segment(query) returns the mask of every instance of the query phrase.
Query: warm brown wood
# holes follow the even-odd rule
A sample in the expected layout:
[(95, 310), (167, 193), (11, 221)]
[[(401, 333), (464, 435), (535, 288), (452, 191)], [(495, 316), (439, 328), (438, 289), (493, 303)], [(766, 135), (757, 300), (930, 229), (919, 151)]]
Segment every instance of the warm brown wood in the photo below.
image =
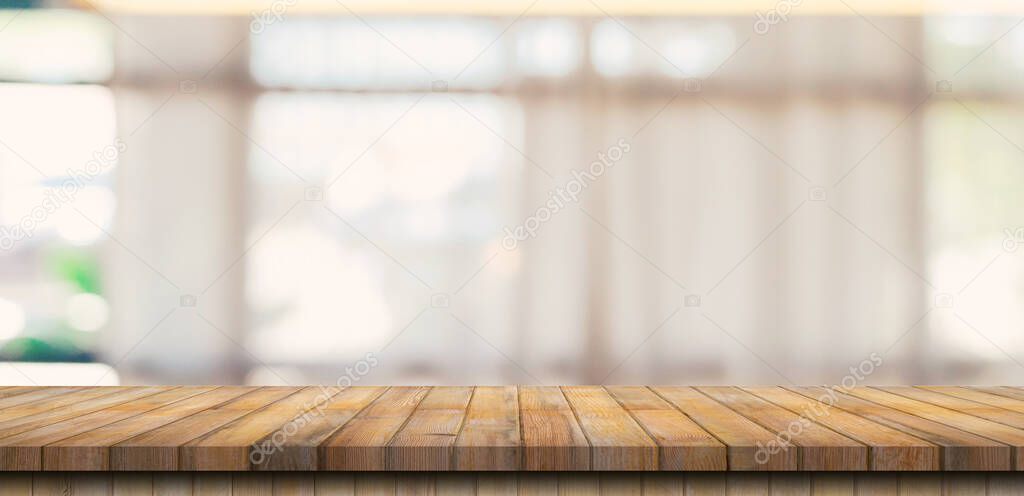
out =
[(799, 447), (801, 455), (800, 468), (804, 470), (818, 471), (825, 470), (866, 470), (868, 450), (866, 446), (799, 415), (766, 401), (736, 387), (703, 387), (697, 389), (769, 430), (779, 433), (777, 439), (783, 441), (783, 449), (790, 449), (787, 444), (792, 443)]
[(591, 446), (591, 462), (592, 470), (658, 470), (658, 445), (606, 390), (600, 387), (577, 386), (562, 388)]
[(914, 387), (878, 387), (878, 389), (898, 395), (976, 416), (1021, 429), (1024, 428), (1024, 413), (1017, 412), (968, 399), (960, 395), (947, 394)]
[(404, 426), (389, 443), (386, 453), (386, 461), (388, 470), (425, 470), (444, 471), (451, 470), (454, 465), (454, 452), (453, 447), (463, 423), (473, 391), (472, 387), (434, 387), (417, 407)]
[(301, 390), (260, 410), (250, 413), (182, 446), (179, 451), (181, 470), (248, 470), (254, 461), (253, 448), (256, 443), (268, 436), (272, 435), (279, 429), (290, 430), (287, 426), (298, 418), (308, 414), (316, 404), (318, 396), (322, 392), (317, 388), (309, 387)]
[(591, 470), (590, 445), (561, 389), (556, 386), (520, 386), (519, 396), (523, 449), (523, 470), (564, 471)]
[(925, 440), (942, 447), (943, 470), (1011, 470), (1012, 452), (1009, 446), (962, 430), (909, 413), (858, 398), (844, 393), (840, 390), (831, 390), (821, 387), (785, 387), (790, 390), (816, 400), (832, 404), (838, 408)]
[[(106, 444), (99, 449), (84, 448), (73, 453), (62, 453), (52, 450), (47, 464), (43, 459), (44, 446), (86, 432), (169, 405), (213, 389), (213, 386), (204, 388), (175, 388), (127, 402), (114, 405), (108, 408), (54, 423), (0, 439), (0, 467), (7, 470), (80, 470), (68, 467), (78, 462), (83, 466), (93, 467), (96, 471), (106, 469)], [(73, 455), (65, 459), (62, 455)]]
[(250, 454), (253, 470), (317, 470), (319, 466), (319, 445), (386, 391), (387, 387), (367, 387), (365, 388), (349, 388), (341, 391), (323, 390), (316, 396), (309, 414), (298, 417), (301, 423), (296, 422), (289, 431), (280, 430), (256, 442), (255, 452)]
[(669, 402), (728, 447), (728, 469), (744, 471), (751, 470), (799, 470), (798, 450), (794, 449), (771, 451), (764, 448), (776, 440), (776, 435), (718, 402), (690, 387), (651, 387), (653, 391)]
[(466, 416), (455, 443), (455, 466), (457, 470), (518, 470), (520, 466), (521, 433), (519, 419), (518, 389), (513, 386), (487, 387), (481, 386), (475, 388), (466, 412)]
[[(82, 427), (83, 433), (67, 437), (67, 431), (40, 442), (49, 442), (43, 449), (44, 466), (46, 470), (109, 470), (109, 455), (110, 447), (120, 442), (178, 420), (223, 404), (248, 392), (249, 388), (240, 387), (202, 388), (197, 387), (175, 390), (148, 397), (142, 401), (125, 404), (134, 408), (125, 412), (130, 417), (119, 421), (112, 413), (117, 407), (90, 414), (97, 417), (102, 426), (90, 425)], [(147, 404), (155, 406), (150, 410), (140, 409)], [(166, 404), (159, 407), (159, 401), (164, 401), (166, 397)]]
[(961, 398), (975, 402), (1008, 410), (1020, 413), (1024, 413), (1024, 400), (1016, 399), (987, 392), (979, 389), (973, 388), (954, 386), (919, 386), (919, 388)]
[(938, 422), (994, 440), (1012, 447), (1014, 451), (1014, 470), (1024, 470), (1024, 430), (1017, 429), (1009, 426), (917, 400), (872, 388), (850, 388), (850, 394), (879, 404), (924, 418)]
[(659, 470), (717, 471), (727, 469), (727, 450), (725, 446), (706, 431), (648, 388), (640, 386), (610, 386), (605, 389), (624, 407), (659, 446)]
[[(202, 386), (198, 387), (26, 388), (0, 386), (0, 470), (177, 471), (395, 471), (436, 472), (555, 471), (563, 473), (622, 471), (891, 471), (1020, 470), (1024, 452), (1024, 401), (1015, 388), (915, 387), (854, 388), (581, 386), (268, 388)], [(598, 486), (604, 491), (634, 491), (617, 476), (572, 479), (563, 486), (561, 476), (526, 483), (499, 475), (475, 480), (473, 489), (485, 492), (568, 493)], [(435, 491), (434, 481), (457, 492), (467, 489), (459, 479), (411, 475), (406, 483), (390, 479), (344, 479), (337, 483), (354, 491), (378, 486), (416, 493)], [(842, 493), (850, 491), (847, 480), (814, 475), (809, 478), (771, 480), (774, 494), (809, 487)], [(163, 475), (148, 478), (152, 491), (197, 491), (178, 477)], [(272, 486), (288, 493), (317, 492), (306, 479), (271, 476)], [(79, 477), (84, 487), (117, 494), (127, 482), (104, 486), (109, 477)], [(899, 487), (933, 488), (935, 478), (900, 478)], [(224, 490), (227, 479), (203, 479), (204, 493)], [(747, 487), (760, 476), (729, 478), (728, 490)], [(657, 478), (647, 478), (642, 486), (658, 494)], [(263, 491), (258, 483), (240, 487), (242, 493)], [(978, 483), (964, 480), (957, 487), (967, 491)], [(710, 491), (722, 480), (704, 477)], [(870, 480), (870, 487), (887, 488), (878, 478)], [(43, 485), (57, 491), (62, 487), (47, 479)]]
[(113, 445), (110, 449), (110, 466), (112, 470), (180, 470), (179, 451), (181, 446), (250, 413), (297, 392), (297, 388), (274, 387), (270, 388), (256, 388), (250, 392), (236, 399), (221, 405), (167, 424)]
[(86, 473), (48, 472), (32, 474), (0, 472), (0, 496), (92, 496), (324, 496), (487, 495), (552, 496), (556, 495), (731, 496), (830, 496), (834, 495), (865, 496), (1010, 496), (1024, 493), (1024, 473), (905, 473), (855, 472), (775, 473), (611, 472), (513, 473), (503, 472), (445, 473), (411, 473), (361, 472), (344, 474), (287, 472), (265, 473)]
[(426, 387), (394, 387), (389, 389), (353, 418), (347, 424), (321, 444), (319, 452), (322, 469), (333, 470), (385, 470), (387, 466), (386, 457), (387, 445), (412, 414), (417, 406), (426, 396), (430, 389)]
[(841, 434), (871, 447), (869, 462), (869, 469), (883, 471), (899, 470), (932, 471), (939, 469), (941, 451), (938, 446), (890, 427), (808, 398), (779, 387), (745, 387), (743, 389), (761, 398), (831, 429)]

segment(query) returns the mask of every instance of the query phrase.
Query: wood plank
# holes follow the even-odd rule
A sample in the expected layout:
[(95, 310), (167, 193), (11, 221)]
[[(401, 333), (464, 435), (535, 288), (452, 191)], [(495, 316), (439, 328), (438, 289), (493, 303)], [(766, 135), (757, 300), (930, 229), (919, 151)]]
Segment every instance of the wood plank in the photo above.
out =
[(963, 398), (939, 392), (907, 386), (908, 387), (877, 387), (877, 389), (909, 398), (939, 406), (1021, 429), (1024, 428), (1024, 414)]
[(116, 407), (92, 414), (99, 417), (96, 423), (104, 425), (83, 424), (79, 434), (53, 441), (36, 437), (39, 443), (50, 442), (43, 448), (44, 470), (109, 470), (109, 447), (127, 439), (227, 402), (249, 392), (252, 388), (236, 387), (188, 387), (168, 392), (178, 394), (182, 398), (166, 401), (161, 407), (160, 400), (172, 398), (166, 393), (152, 396), (140, 402), (133, 402), (128, 405), (142, 407), (148, 404), (155, 407), (149, 410), (139, 409), (136, 415), (119, 421), (111, 413)]
[(217, 429), (250, 413), (297, 392), (299, 388), (283, 387), (269, 387), (256, 389), (234, 400), (151, 430), (111, 446), (109, 452), (111, 470), (158, 470), (163, 471), (179, 469), (179, 450), (182, 445)]
[(866, 470), (868, 449), (863, 444), (841, 435), (813, 421), (773, 404), (735, 387), (701, 387), (697, 389), (762, 426), (777, 433), (783, 449), (791, 443), (797, 446), (800, 453), (800, 466), (802, 470), (846, 470), (853, 471)]
[(728, 460), (728, 469), (741, 471), (758, 470), (797, 470), (799, 466), (798, 454), (796, 450), (781, 450), (773, 451), (762, 449), (776, 439), (776, 435), (729, 408), (690, 387), (662, 387), (650, 388), (656, 393), (670, 403), (727, 446)]
[(878, 423), (840, 409), (832, 408), (827, 404), (806, 397), (778, 387), (744, 387), (743, 389), (763, 399), (827, 427), (847, 437), (871, 447), (870, 458), (870, 469), (883, 471), (924, 470), (939, 470), (941, 461), (941, 447), (883, 424)]
[(113, 478), (113, 496), (151, 496), (153, 493), (153, 479), (151, 473), (116, 473)]
[[(9, 436), (0, 438), (0, 470), (62, 470), (58, 465), (47, 467), (43, 458), (43, 446), (127, 418), (132, 417), (213, 389), (213, 386), (205, 388), (176, 388), (166, 389), (159, 393), (116, 404), (104, 409), (81, 415)], [(93, 454), (87, 450), (81, 453), (82, 457)], [(94, 459), (89, 463), (96, 463)]]
[(591, 445), (591, 458), (592, 470), (658, 470), (658, 445), (641, 427), (619, 403), (601, 387), (591, 386), (562, 387), (565, 395)]
[(519, 395), (523, 450), (523, 470), (564, 471), (591, 470), (590, 445), (561, 389), (556, 386), (520, 386)]
[(193, 494), (196, 496), (232, 496), (232, 479), (230, 473), (195, 473), (193, 480)]
[(1012, 452), (1009, 446), (962, 430), (909, 413), (858, 398), (836, 390), (829, 390), (823, 387), (785, 387), (786, 389), (823, 402), (828, 402), (838, 408), (925, 440), (942, 447), (943, 470), (1010, 470)]
[(305, 415), (297, 417), (291, 431), (278, 430), (255, 443), (254, 452), (249, 454), (253, 470), (317, 470), (319, 466), (319, 445), (340, 429), (350, 420), (387, 390), (387, 387), (360, 387), (341, 390), (322, 390), (314, 402), (312, 410)]
[(21, 395), (0, 399), (0, 427), (5, 422), (56, 409), (88, 400), (123, 391), (127, 388), (93, 388), (71, 387), (48, 387)]
[(659, 470), (715, 471), (727, 469), (727, 448), (709, 433), (649, 389), (641, 386), (608, 386), (604, 388), (624, 407), (659, 446)]
[(355, 482), (354, 475), (350, 473), (326, 472), (319, 472), (314, 475), (315, 481), (315, 496), (354, 496), (355, 486)]
[(971, 386), (970, 389), (979, 391), (995, 395), (998, 395), (1019, 400), (1024, 400), (1024, 390), (1017, 388), (1002, 386)]
[(425, 397), (431, 388), (425, 387), (394, 387), (389, 389), (320, 445), (319, 456), (322, 470), (385, 470), (387, 466), (386, 459), (386, 445), (403, 426), (416, 407)]
[(404, 426), (389, 443), (386, 450), (386, 462), (389, 470), (420, 470), (447, 471), (454, 467), (454, 451), (453, 447), (463, 423), (473, 391), (472, 387), (434, 387), (417, 407)]
[(1020, 413), (1024, 413), (1024, 400), (1015, 399), (1008, 397), (983, 391), (976, 388), (971, 388), (956, 386), (918, 386), (919, 388), (960, 398)]
[(851, 395), (930, 420), (961, 429), (986, 438), (1011, 446), (1014, 451), (1013, 459), (1015, 463), (1014, 470), (1024, 470), (1024, 431), (1005, 425), (928, 403), (872, 388), (852, 388), (847, 390)]
[(44, 386), (8, 386), (0, 388), (0, 399), (4, 399), (48, 388)]
[(454, 445), (455, 466), (456, 470), (516, 470), (520, 468), (520, 431), (518, 397), (518, 390), (515, 386), (495, 387), (480, 386), (474, 389), (473, 396), (467, 408), (465, 420)]
[[(4, 438), (38, 428), (96, 412), (118, 405), (134, 401), (139, 401), (146, 397), (175, 389), (177, 385), (169, 387), (147, 387), (103, 388), (102, 395), (91, 397), (79, 396), (80, 390), (69, 394), (79, 400), (69, 404), (64, 403), (68, 396), (60, 396), (51, 403), (63, 406), (47, 409), (44, 404), (37, 408), (35, 403), (23, 407), (32, 407), (28, 411), (35, 412), (0, 422), (0, 438)], [(20, 410), (22, 407), (16, 407), (6, 411)]]
[(249, 470), (252, 463), (253, 444), (273, 434), (279, 429), (286, 429), (294, 423), (296, 418), (305, 414), (315, 405), (316, 398), (322, 392), (317, 388), (303, 388), (297, 392), (267, 406), (226, 424), (218, 429), (186, 443), (179, 448), (179, 453), (181, 470)]

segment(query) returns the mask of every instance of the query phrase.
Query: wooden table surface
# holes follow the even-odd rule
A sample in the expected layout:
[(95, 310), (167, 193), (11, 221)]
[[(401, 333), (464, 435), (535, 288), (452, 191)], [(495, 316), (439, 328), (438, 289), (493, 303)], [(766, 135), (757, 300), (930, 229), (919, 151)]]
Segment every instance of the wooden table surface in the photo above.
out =
[(539, 471), (991, 471), (1024, 470), (1024, 389), (1011, 387), (867, 387), (827, 389), (820, 387), (652, 387), (633, 386), (379, 387), (323, 388), (319, 387), (142, 386), (138, 387), (0, 387), (0, 470), (223, 471), (319, 470), (324, 471), (479, 471), (502, 470)]

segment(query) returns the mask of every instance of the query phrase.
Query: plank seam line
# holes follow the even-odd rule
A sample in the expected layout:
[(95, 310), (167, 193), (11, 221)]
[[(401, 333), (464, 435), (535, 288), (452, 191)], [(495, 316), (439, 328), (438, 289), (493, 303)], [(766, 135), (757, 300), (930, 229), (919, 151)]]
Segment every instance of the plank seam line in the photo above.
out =
[(709, 434), (713, 438), (723, 445), (726, 449), (726, 471), (730, 471), (729, 460), (729, 452), (731, 448), (729, 444), (715, 434), (708, 428), (689, 415), (674, 403), (650, 386), (644, 386), (650, 391), (668, 404), (673, 409), (689, 419), (696, 425)]
[[(872, 403), (882, 407), (904, 413), (923, 420), (940, 424), (946, 427), (979, 437), (984, 438), (999, 444), (1010, 448), (1010, 457), (1011, 467), (1015, 467), (1017, 460), (1017, 452), (1018, 447), (1010, 443), (993, 438), (981, 433), (967, 430), (949, 424), (944, 421), (931, 420), (911, 412), (893, 407), (856, 395), (849, 394), (858, 399)], [(933, 406), (963, 414), (964, 413), (935, 405), (931, 405)], [(973, 417), (980, 420), (988, 420), (978, 417)], [(878, 391), (888, 394), (892, 394), (885, 391)], [(902, 398), (909, 399), (898, 395), (894, 395)], [(996, 422), (988, 421), (994, 423)]]
[(619, 405), (627, 414), (630, 418), (645, 434), (654, 444), (656, 449), (656, 470), (661, 470), (663, 455), (663, 446), (636, 417), (633, 411), (625, 407), (624, 403), (603, 385), (602, 384), (601, 389)]
[[(132, 398), (91, 411), (79, 412), (75, 415), (67, 418), (40, 425), (21, 431), (6, 433), (0, 440), (27, 432), (50, 426), (62, 422), (82, 416), (98, 412), (133, 401), (139, 400), (153, 395), (175, 390), (183, 386), (171, 386), (161, 390), (156, 391), (138, 397)], [(129, 392), (143, 390), (148, 386), (132, 386), (128, 387), (112, 387), (113, 391), (108, 394), (104, 394), (81, 401), (96, 401), (101, 400), (122, 392)], [(39, 416), (45, 413), (48, 414), (53, 412), (53, 410), (41, 412), (13, 418), (0, 422), (0, 424), (4, 424), (18, 420), (22, 420)], [(57, 407), (55, 410), (71, 407), (74, 403)], [(14, 430), (27, 424), (13, 426)], [(67, 394), (78, 393), (77, 389)], [(52, 398), (43, 398), (38, 401), (44, 401)], [(32, 401), (25, 404), (34, 404), (36, 401)], [(81, 388), (87, 390), (90, 388)]]
[[(102, 428), (138, 417), (159, 409), (167, 407), (200, 396), (211, 393), (223, 387), (214, 385), (211, 389), (193, 394), (173, 401), (155, 406), (148, 410), (141, 411), (128, 417), (105, 424), (94, 427), (85, 431), (79, 432), (49, 443), (40, 447), (41, 453), (42, 470), (46, 472), (45, 461), (45, 448), (77, 436), (87, 434)], [(108, 468), (110, 465), (110, 448), (118, 443), (114, 443), (108, 446), (104, 446), (106, 449), (106, 461)], [(184, 389), (183, 388), (173, 388), (163, 392), (169, 392), (178, 389)], [(156, 428), (155, 427), (146, 431), (147, 432)], [(98, 410), (103, 411), (108, 409)]]
[(434, 390), (434, 386), (427, 386), (427, 390), (416, 403), (413, 408), (405, 418), (400, 426), (394, 432), (383, 444), (383, 449), (382, 454), (384, 458), (383, 463), (384, 467), (388, 468), (388, 462), (387, 449), (398, 435), (408, 424), (419, 407), (429, 394), (430, 392)]
[[(993, 423), (1016, 430), (1020, 431), (1023, 429), (1001, 422), (971, 414), (960, 410), (939, 405), (932, 402), (909, 397), (901, 394), (882, 389), (872, 386), (866, 388), (909, 400), (927, 404), (937, 408), (948, 410), (980, 420), (984, 422), (989, 422)], [(981, 433), (971, 432), (972, 434), (989, 439), (993, 441), (1010, 445), (1010, 464), (1012, 470), (1016, 470), (1018, 463), (1018, 452), (1020, 446), (1009, 444), (999, 440), (991, 438)], [(949, 425), (944, 422), (939, 422), (945, 425)]]
[(970, 389), (973, 390), (983, 392), (1004, 398), (1012, 399), (1020, 401), (1023, 399), (1019, 396), (1014, 396), (1013, 393), (1018, 393), (1021, 393), (1014, 388), (1010, 388), (1013, 394), (1002, 390), (1001, 388), (1005, 388), (1007, 386), (994, 386), (994, 387), (983, 389)]
[[(930, 420), (896, 409), (867, 400), (858, 396), (848, 395), (850, 398), (863, 401), (893, 412), (913, 417), (925, 422), (931, 422), (956, 431), (969, 435), (977, 435), (970, 432), (943, 423)], [(947, 453), (950, 445), (946, 443), (941, 444), (934, 442), (939, 448), (939, 464), (942, 471), (946, 471)], [(785, 386), (781, 386), (782, 388), (813, 400), (816, 399), (808, 393)], [(905, 425), (903, 422), (889, 419), (888, 421), (901, 427), (900, 432), (904, 432), (903, 428), (919, 429)], [(837, 402), (835, 407), (852, 414), (862, 416), (854, 411), (842, 406)], [(1001, 442), (989, 439), (999, 445), (1012, 449), (1012, 447)], [(946, 437), (942, 435), (932, 432), (930, 434), (940, 437)], [(889, 425), (884, 423), (875, 421), (883, 425)], [(847, 395), (844, 391), (839, 394)], [(895, 426), (888, 426), (895, 429)]]
[(521, 397), (522, 393), (521, 385), (516, 385), (517, 417), (519, 432), (519, 466), (521, 470), (525, 470), (527, 466), (526, 459), (527, 448), (525, 445), (525, 437), (522, 413), (523, 415), (522, 401)]
[(317, 464), (316, 470), (325, 470), (323, 467), (323, 461), (325, 457), (322, 457), (321, 450), (328, 448), (324, 445), (328, 444), (331, 439), (365, 410), (375, 403), (378, 399), (392, 389), (391, 387), (384, 387), (384, 390), (374, 397), (359, 409), (347, 420), (329, 432), (320, 444), (316, 446)]
[(263, 411), (309, 388), (307, 386), (296, 387), (296, 390), (255, 410), (251, 411), (220, 426), (204, 434), (201, 434), (187, 442), (181, 443), (174, 448), (177, 453), (178, 470), (183, 466), (182, 451), (182, 447), (204, 440), (225, 429), (229, 426), (233, 425), (247, 418)]
[[(134, 435), (111, 445), (107, 448), (112, 448), (128, 442), (136, 438), (147, 434), (163, 427), (192, 417), (201, 413), (219, 408), (229, 403), (253, 394), (267, 388), (260, 386), (262, 387), (257, 387), (252, 390), (230, 399), (224, 402), (203, 410), (199, 411), (163, 425), (148, 430)], [(186, 443), (195, 439), (195, 438), (187, 440)]]
[[(62, 389), (66, 389), (65, 393), (60, 393), (60, 396), (67, 394), (73, 394), (90, 389), (86, 386), (80, 386), (60, 387), (49, 386), (45, 387), (38, 387), (21, 394), (36, 392), (44, 392)], [(48, 394), (50, 395), (20, 403), (18, 403), (0, 408), (0, 413), (4, 413), (11, 409), (33, 405), (45, 401), (51, 400), (55, 394)], [(4, 398), (4, 400), (15, 397), (20, 396), (19, 394)], [(113, 390), (118, 388), (110, 387)], [(101, 395), (96, 398), (104, 397)], [(117, 391), (112, 391), (111, 394)]]
[[(731, 407), (725, 403), (709, 395), (698, 387), (690, 387), (695, 391), (700, 394), (719, 404), (743, 418), (748, 420), (768, 433), (773, 435), (777, 438), (782, 434), (778, 431), (754, 419)], [(796, 448), (797, 468), (804, 471), (803, 447), (804, 446), (794, 441), (790, 437), (792, 444)]]
[[(1001, 421), (966, 412), (958, 408), (953, 408), (940, 405), (934, 401), (924, 400), (872, 386), (869, 386), (873, 389), (898, 395), (908, 399), (924, 402), (939, 407), (948, 409), (985, 420), (1005, 425), (1012, 428), (1024, 430), (1024, 428)], [(978, 407), (992, 408), (1016, 415), (1021, 415), (1021, 412), (983, 403), (973, 400), (936, 391), (926, 389), (916, 386), (912, 386), (912, 389), (916, 389), (920, 391), (946, 396), (952, 399), (976, 404)]]
[(588, 470), (593, 472), (594, 457), (594, 447), (589, 435), (585, 429), (584, 429), (578, 413), (572, 402), (568, 400), (568, 396), (565, 392), (565, 386), (558, 386), (559, 390), (570, 409), (579, 428), (588, 444)]
[(471, 392), (470, 398), (467, 402), (460, 425), (455, 440), (450, 448), (451, 450), (451, 461), (453, 469), (458, 467), (458, 450), (456, 449), (459, 441), (462, 437), (466, 422), (468, 418), (468, 414), (474, 398), (479, 386), (473, 386)]
[[(250, 465), (250, 470), (252, 470), (251, 450), (253, 445), (260, 445), (266, 440), (270, 439), (287, 425), (317, 408), (313, 407), (303, 409), (298, 413), (284, 421), (281, 425), (265, 435), (260, 437), (256, 442), (250, 445), (249, 457)], [(324, 401), (328, 402), (349, 389), (351, 386), (340, 387)], [(320, 384), (319, 386), (309, 386), (303, 387), (300, 391), (308, 389), (312, 390), (316, 387), (320, 387), (321, 391), (325, 388)], [(275, 453), (280, 451), (275, 451)]]
[[(868, 471), (874, 471), (874, 460), (875, 450), (873, 445), (857, 437), (856, 434), (850, 434), (836, 431), (839, 434), (865, 445), (868, 449)], [(903, 435), (916, 439), (930, 446), (937, 448), (941, 453), (941, 447), (911, 434), (897, 430), (851, 412), (840, 409), (845, 413), (852, 415), (872, 424), (888, 428), (898, 432)], [(803, 414), (757, 394), (741, 386), (740, 389), (778, 407), (789, 411), (803, 417)], [(830, 406), (819, 400), (808, 398), (811, 401), (815, 401), (829, 408), (834, 408)], [(809, 420), (824, 427), (829, 428), (815, 419), (816, 417)], [(790, 392), (789, 390), (784, 389), (785, 391)]]
[[(149, 394), (130, 399), (88, 412), (79, 412), (78, 415), (55, 421), (51, 423), (40, 425), (21, 431), (11, 433), (0, 440), (12, 437), (43, 428), (49, 427), (84, 415), (88, 415), (106, 410), (115, 406), (119, 406), (129, 402), (143, 399), (158, 394), (175, 390), (183, 386), (171, 386), (159, 391), (155, 391)], [(143, 390), (147, 387), (135, 387), (117, 388), (121, 391), (115, 390), (109, 394), (102, 395), (84, 401), (100, 400), (104, 398), (108, 398), (122, 391), (134, 391)], [(38, 447), (40, 459), (40, 471), (45, 470), (43, 457), (44, 451), (43, 446)], [(30, 414), (23, 417), (17, 417), (11, 420), (30, 418), (40, 414)], [(16, 429), (25, 425), (13, 427)]]

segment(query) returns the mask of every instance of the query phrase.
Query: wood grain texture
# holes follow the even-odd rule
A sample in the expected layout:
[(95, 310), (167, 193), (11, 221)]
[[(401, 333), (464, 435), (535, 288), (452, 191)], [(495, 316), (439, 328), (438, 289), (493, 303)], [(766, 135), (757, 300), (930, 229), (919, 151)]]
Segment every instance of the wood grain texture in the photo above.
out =
[[(0, 470), (64, 471), (265, 471), (280, 492), (302, 494), (318, 491), (305, 480), (273, 475), (285, 471), (350, 471), (469, 472), (522, 471), (590, 472), (827, 471), (1019, 471), (1024, 463), (1024, 391), (1017, 388), (939, 386), (832, 389), (809, 387), (656, 387), (634, 386), (367, 387), (333, 388), (177, 386), (159, 387), (65, 388), (0, 386)], [(407, 484), (391, 479), (338, 478), (339, 491), (353, 493), (379, 486), (398, 494), (430, 493), (438, 483), (466, 489), (463, 480), (431, 476)], [(524, 483), (513, 474), (488, 478), (488, 492), (572, 493), (577, 488), (593, 488), (594, 479), (578, 478), (563, 487), (561, 476)], [(783, 494), (809, 486), (827, 492), (848, 492), (849, 487), (825, 476), (800, 479), (772, 479), (772, 492)], [(149, 490), (171, 494), (185, 491), (180, 477), (147, 478)], [(115, 494), (129, 483), (102, 475), (80, 485)], [(767, 476), (751, 475), (708, 488), (742, 488)], [(224, 493), (229, 479), (204, 479), (204, 493)], [(63, 491), (71, 479), (46, 479), (47, 491)], [(627, 490), (619, 477), (603, 476), (608, 482), (604, 491)], [(907, 478), (927, 492), (933, 487), (932, 478)], [(957, 483), (965, 491), (977, 489), (977, 479)], [(242, 486), (241, 492), (264, 492), (258, 485)]]
[(727, 469), (727, 447), (694, 422), (648, 388), (640, 386), (609, 386), (605, 388), (633, 417), (644, 430), (659, 446), (659, 470), (715, 471)]
[(658, 470), (658, 445), (603, 387), (576, 386), (562, 388), (591, 446), (591, 470)]
[(237, 419), (263, 408), (296, 392), (296, 388), (273, 387), (271, 388), (257, 388), (234, 400), (156, 428), (111, 446), (109, 454), (109, 462), (111, 470), (178, 470), (182, 467), (179, 462), (179, 451), (182, 446)]
[(942, 447), (943, 470), (957, 471), (962, 470), (1011, 470), (1013, 452), (1009, 446), (978, 435), (906, 412), (891, 408), (834, 390), (821, 387), (786, 387), (790, 390), (865, 418), (925, 440)]
[(769, 430), (777, 433), (778, 438), (784, 441), (782, 449), (789, 449), (787, 444), (792, 443), (800, 448), (800, 469), (815, 471), (827, 470), (834, 471), (838, 470), (851, 471), (866, 470), (868, 449), (865, 445), (835, 432), (807, 418), (768, 402), (736, 387), (703, 387), (697, 389)]
[(505, 472), (449, 473), (409, 472), (402, 473), (370, 472), (336, 474), (291, 472), (261, 473), (129, 473), (47, 472), (28, 475), (21, 473), (0, 473), (0, 496), (185, 496), (244, 496), (461, 495), (544, 496), (563, 495), (625, 495), (666, 496), (701, 495), (770, 496), (855, 495), (874, 496), (919, 495), (1010, 496), (1024, 493), (1024, 474), (1013, 472), (991, 473), (909, 473), (861, 472), (763, 473), (663, 472), (659, 473), (613, 472), (511, 473)]
[(963, 430), (1010, 446), (1013, 450), (1014, 470), (1024, 470), (1024, 431), (999, 423), (964, 413), (877, 389), (857, 387), (848, 390), (851, 395), (897, 410)]
[(889, 471), (893, 470), (930, 471), (939, 470), (941, 458), (941, 449), (936, 445), (893, 428), (864, 418), (778, 387), (745, 387), (743, 389), (763, 399), (829, 428), (847, 437), (871, 447), (869, 466), (870, 470)]
[(519, 398), (523, 448), (523, 470), (564, 471), (591, 470), (590, 445), (561, 389), (556, 386), (522, 386), (519, 390)]
[(799, 470), (798, 449), (774, 450), (765, 448), (776, 442), (776, 435), (717, 401), (690, 387), (652, 387), (651, 389), (727, 446), (728, 462), (728, 469), (741, 471), (756, 470)]
[(389, 443), (386, 450), (386, 461), (388, 470), (423, 470), (448, 471), (454, 467), (454, 445), (462, 426), (473, 391), (472, 387), (434, 387), (417, 407), (404, 426)]
[(475, 388), (466, 412), (462, 428), (455, 443), (455, 469), (460, 470), (518, 470), (520, 466), (521, 435), (519, 417), (518, 389), (513, 386), (489, 387), (481, 386)]
[(388, 443), (401, 429), (420, 403), (431, 389), (427, 387), (393, 387), (386, 391), (320, 445), (319, 452), (321, 468), (331, 470), (385, 470), (387, 466), (386, 454)]
[(286, 397), (288, 401), (280, 400), (272, 403), (264, 408), (245, 415), (203, 436), (185, 444), (179, 450), (180, 462), (182, 470), (247, 470), (258, 460), (255, 456), (256, 443), (278, 432), (289, 433), (291, 429), (303, 416), (308, 415), (315, 406), (321, 392), (318, 388), (308, 387)]

